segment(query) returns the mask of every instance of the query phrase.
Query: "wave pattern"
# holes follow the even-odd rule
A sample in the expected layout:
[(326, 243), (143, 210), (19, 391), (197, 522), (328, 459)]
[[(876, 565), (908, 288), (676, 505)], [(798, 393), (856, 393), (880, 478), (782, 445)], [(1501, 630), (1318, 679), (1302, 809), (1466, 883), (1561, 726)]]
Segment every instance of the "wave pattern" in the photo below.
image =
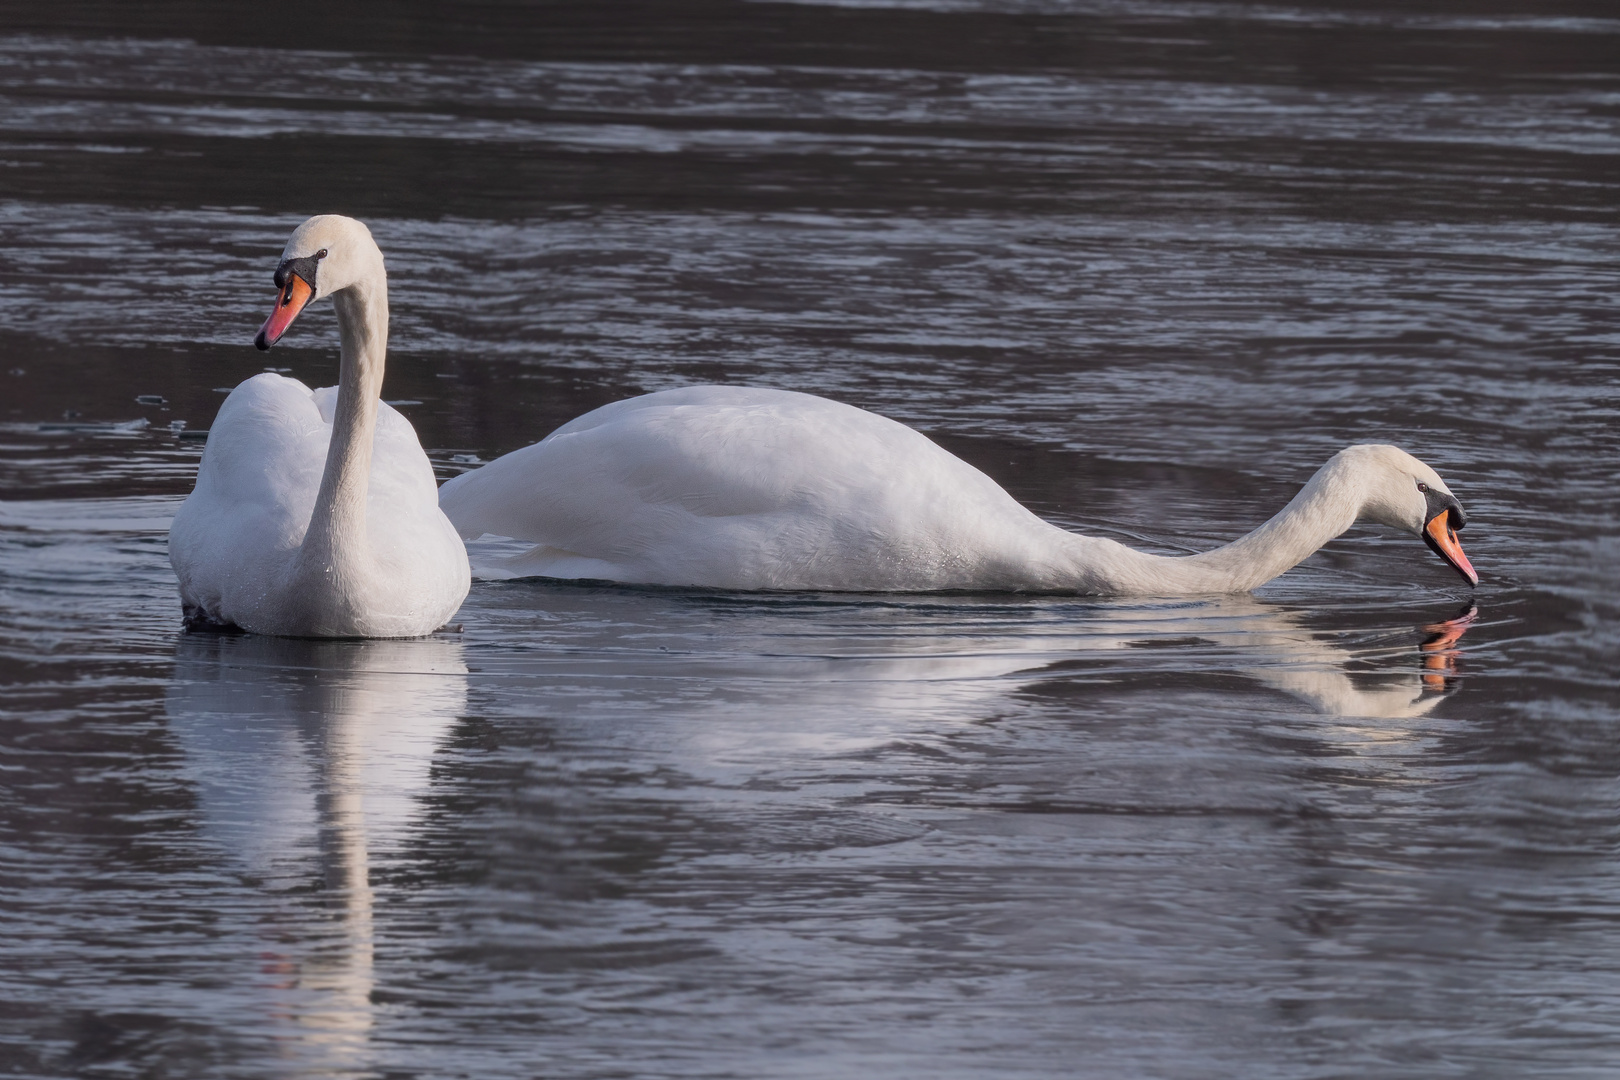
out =
[[(278, 5), (273, 22), (195, 2), (132, 5), (7, 5), (0, 45), (0, 703), (3, 1057), (18, 1074), (314, 1076), (1602, 1076), (1612, 1069), (1620, 880), (1616, 880), (1617, 438), (1620, 22), (1589, 4), (1252, 5), (1160, 0), (500, 5)], [(332, 316), (315, 309), (268, 355), (250, 348), (289, 228), (326, 209), (365, 217), (388, 255), (393, 319), (387, 395), (414, 422), (442, 475), (471, 467), (618, 396), (699, 381), (752, 382), (833, 395), (920, 427), (1054, 521), (1168, 552), (1209, 546), (1255, 525), (1345, 443), (1398, 441), (1442, 470), (1470, 511), (1469, 550), (1486, 581), (1470, 598), (1416, 541), (1358, 529), (1252, 599), (1107, 603), (1082, 598), (746, 596), (517, 582), (475, 588), (456, 632), (401, 644), (183, 635), (163, 537), (224, 391), (269, 364), (318, 386), (336, 378)]]

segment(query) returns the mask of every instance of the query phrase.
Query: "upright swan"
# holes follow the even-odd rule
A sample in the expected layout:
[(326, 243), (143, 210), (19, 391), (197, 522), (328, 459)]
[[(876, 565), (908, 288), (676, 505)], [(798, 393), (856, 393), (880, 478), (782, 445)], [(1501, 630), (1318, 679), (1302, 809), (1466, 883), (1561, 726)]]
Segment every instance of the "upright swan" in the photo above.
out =
[(310, 301), (332, 295), (339, 323), (341, 362), (339, 386), (312, 391), (299, 381), (266, 372), (241, 383), (225, 401), (210, 431), (194, 490), (175, 517), (168, 539), (188, 626), (230, 626), (280, 636), (396, 638), (430, 634), (456, 611), (470, 588), (466, 550), (437, 503), (436, 478), (409, 422), (381, 400), (388, 318), (386, 277), (381, 253), (364, 224), (343, 216), (311, 217), (292, 234), (275, 275), (279, 301), (255, 339), (261, 351), (273, 345)]
[(539, 576), (743, 590), (915, 591), (952, 590), (1075, 591), (1094, 594), (1169, 595), (1249, 591), (1292, 567), (1361, 518), (1417, 533), (1471, 584), (1478, 580), (1455, 535), (1466, 519), (1456, 499), (1433, 469), (1393, 446), (1354, 445), (1331, 458), (1279, 515), (1227, 546), (1193, 556), (1167, 557), (1138, 552), (1111, 540), (1075, 535), (1037, 518), (984, 474), (898, 422), (816, 396), (759, 388), (695, 386), (615, 402), (569, 422), (541, 441), (444, 484), (439, 503), (465, 539), (493, 533), (535, 545), (524, 553), (478, 567), (484, 577)]

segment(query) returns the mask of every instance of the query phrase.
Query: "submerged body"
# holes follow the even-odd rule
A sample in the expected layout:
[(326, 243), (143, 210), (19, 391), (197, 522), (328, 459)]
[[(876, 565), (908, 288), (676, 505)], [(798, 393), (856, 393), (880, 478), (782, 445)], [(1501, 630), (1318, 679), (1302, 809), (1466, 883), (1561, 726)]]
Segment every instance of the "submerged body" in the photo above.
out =
[(742, 590), (918, 591), (954, 590), (1061, 591), (1118, 595), (1166, 595), (1246, 591), (1282, 573), (1362, 517), (1420, 532), (1437, 517), (1430, 491), (1444, 496), (1441, 527), (1461, 526), (1461, 511), (1434, 471), (1393, 446), (1351, 447), (1331, 460), (1284, 511), (1247, 537), (1213, 552), (1178, 558), (1140, 553), (1111, 540), (1073, 534), (1037, 518), (986, 475), (902, 424), (860, 409), (811, 395), (762, 388), (697, 386), (651, 394), (605, 406), (565, 424), (543, 440), (444, 484), (439, 503), (465, 539), (492, 533), (534, 544), (526, 553), (477, 567), (484, 577), (538, 576)]
[(345, 217), (314, 217), (292, 235), (276, 278), (286, 292), (259, 337), (260, 348), (268, 348), (305, 305), (323, 295), (334, 295), (342, 340), (340, 386), (312, 391), (298, 381), (267, 373), (250, 378), (230, 394), (211, 428), (195, 487), (171, 525), (169, 547), (188, 626), (231, 626), (272, 635), (320, 637), (408, 637), (431, 633), (456, 612), (471, 583), (465, 548), (438, 506), (434, 474), (408, 420), (379, 400), (387, 332), (386, 282), (380, 253), (363, 225)]

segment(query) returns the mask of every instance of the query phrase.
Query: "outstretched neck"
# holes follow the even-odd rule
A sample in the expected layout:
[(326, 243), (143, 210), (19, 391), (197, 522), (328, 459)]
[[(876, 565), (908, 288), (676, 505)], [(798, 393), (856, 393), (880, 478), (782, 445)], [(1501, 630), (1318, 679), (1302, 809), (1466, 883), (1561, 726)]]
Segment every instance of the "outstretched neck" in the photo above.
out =
[(380, 273), (333, 294), (341, 341), (341, 370), (331, 438), (319, 492), (300, 555), (305, 572), (325, 576), (341, 590), (343, 581), (365, 571), (370, 551), (367, 534), (367, 498), (378, 403), (384, 372), (388, 317), (386, 281)]
[(1162, 556), (1139, 552), (1114, 542), (1059, 533), (1076, 569), (1073, 574), (1088, 591), (1121, 595), (1172, 595), (1250, 591), (1290, 569), (1351, 526), (1361, 514), (1365, 500), (1365, 481), (1353, 461), (1341, 453), (1324, 465), (1284, 509), (1255, 530), (1223, 547), (1191, 556)]
[(1171, 560), (1199, 582), (1200, 591), (1249, 591), (1284, 573), (1352, 526), (1360, 515), (1366, 498), (1362, 478), (1346, 455), (1337, 455), (1321, 468), (1283, 510), (1247, 535), (1212, 551)]

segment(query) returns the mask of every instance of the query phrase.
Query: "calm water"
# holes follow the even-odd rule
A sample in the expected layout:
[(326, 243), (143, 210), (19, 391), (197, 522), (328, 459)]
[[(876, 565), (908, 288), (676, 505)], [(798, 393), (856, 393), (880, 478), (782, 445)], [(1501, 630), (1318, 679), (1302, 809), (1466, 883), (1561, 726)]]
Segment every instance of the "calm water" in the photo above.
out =
[[(1596, 1), (1263, 5), (1165, 0), (484, 5), (145, 6), (0, 3), (0, 1073), (52, 1077), (1613, 1077), (1620, 1055), (1620, 16)], [(1361, 527), (1256, 596), (1184, 603), (983, 596), (749, 596), (524, 582), (475, 585), (454, 632), (410, 642), (307, 642), (182, 634), (164, 535), (225, 390), (271, 363), (316, 386), (336, 380), (331, 307), (311, 311), (272, 354), (251, 349), (286, 234), (323, 210), (364, 217), (388, 255), (393, 309), (387, 386), (444, 477), (534, 440), (581, 411), (629, 394), (708, 380), (821, 392), (914, 424), (1057, 522), (1168, 552), (1209, 547), (1258, 523), (1343, 444), (1396, 441), (1440, 469), (1471, 513), (1465, 544), (1485, 580), (1473, 594), (1415, 540)]]

